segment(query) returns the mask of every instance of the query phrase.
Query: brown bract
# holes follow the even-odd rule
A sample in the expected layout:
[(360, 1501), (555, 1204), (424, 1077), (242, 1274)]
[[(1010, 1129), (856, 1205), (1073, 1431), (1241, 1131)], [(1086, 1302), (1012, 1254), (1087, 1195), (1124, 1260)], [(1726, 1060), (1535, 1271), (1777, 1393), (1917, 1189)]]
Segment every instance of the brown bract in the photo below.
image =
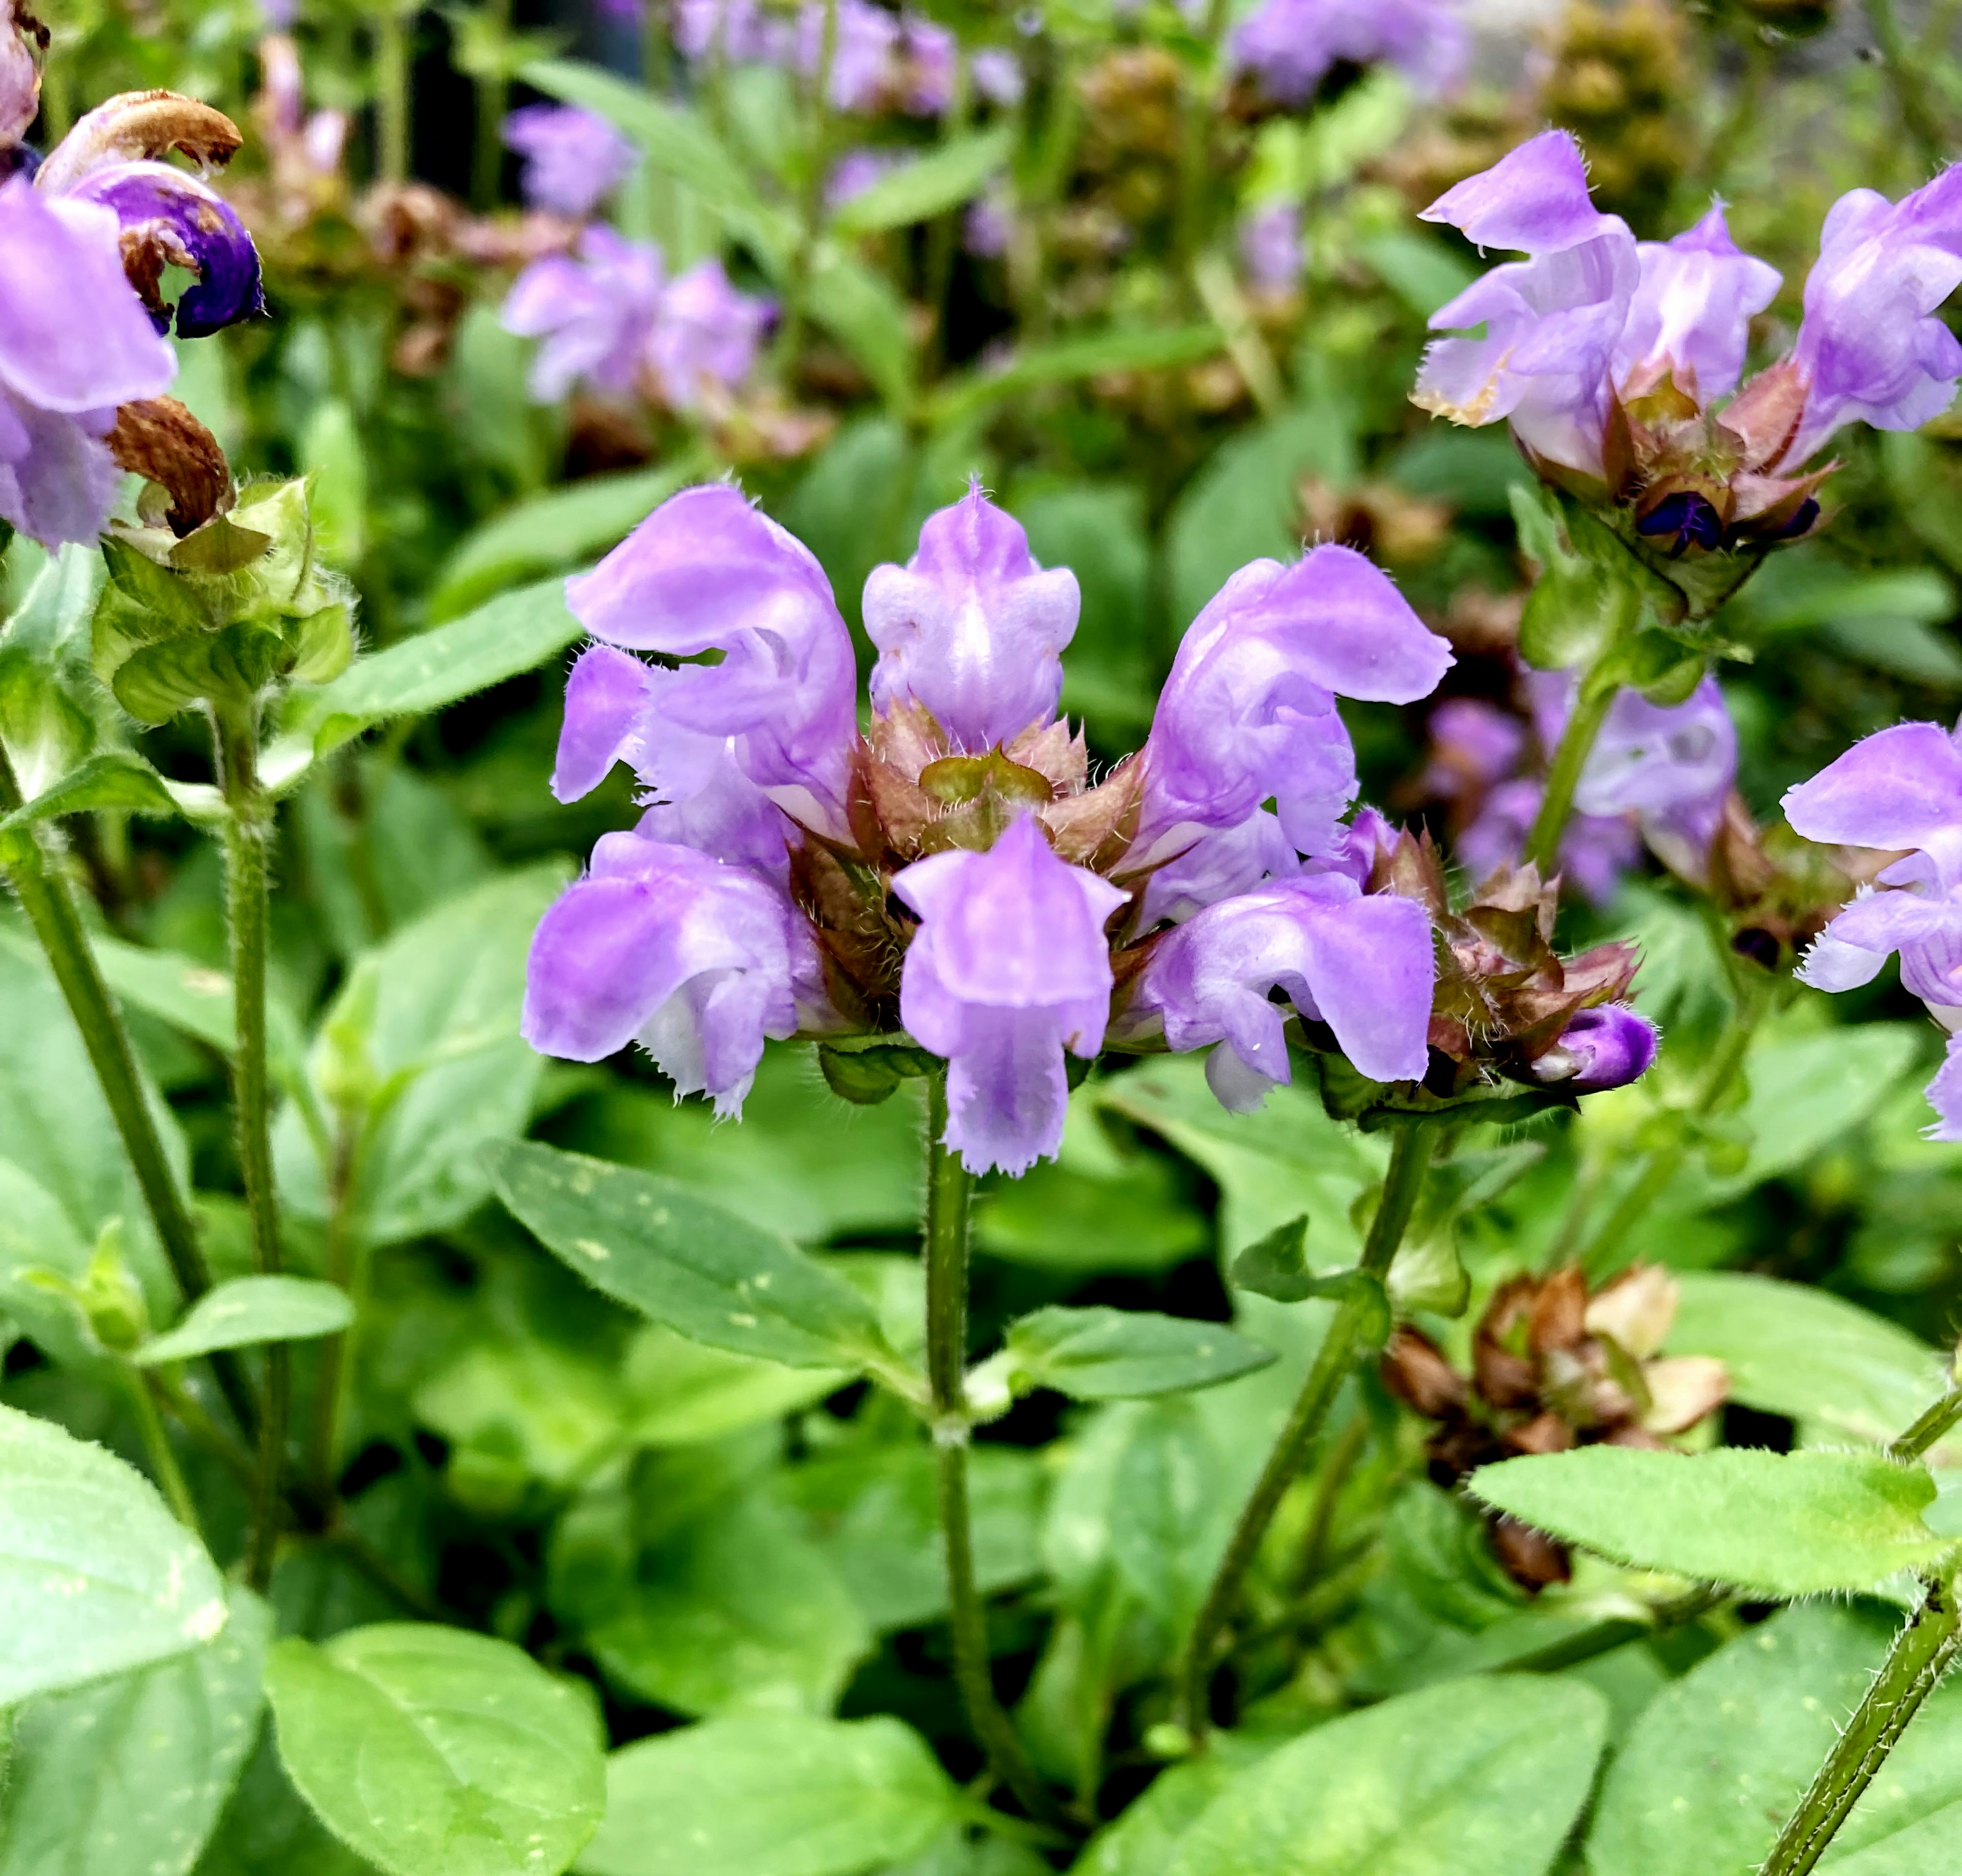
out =
[[(1659, 1266), (1634, 1266), (1591, 1294), (1580, 1267), (1569, 1265), (1545, 1277), (1516, 1276), (1496, 1290), (1473, 1332), (1471, 1376), (1462, 1376), (1435, 1342), (1408, 1325), (1395, 1331), (1382, 1358), (1382, 1377), (1391, 1392), (1421, 1417), (1437, 1424), (1426, 1446), (1431, 1478), (1447, 1488), (1484, 1464), (1599, 1443), (1658, 1449), (1714, 1411), (1727, 1397), (1728, 1379), (1721, 1363), (1705, 1357), (1661, 1356), (1679, 1296), (1675, 1279)], [(1564, 1547), (1513, 1520), (1489, 1520), (1495, 1554), (1517, 1582), (1533, 1591), (1569, 1574)]]
[(181, 401), (165, 395), (122, 405), (107, 440), (111, 454), (120, 467), (142, 476), (168, 498), (160, 518), (180, 540), (232, 504), (232, 484), (227, 461), (216, 439)]
[[(853, 751), (846, 804), (848, 842), (809, 831), (792, 859), (792, 890), (815, 931), (834, 1003), (849, 1020), (875, 1029), (897, 1028), (897, 996), (904, 950), (917, 920), (890, 890), (893, 876), (919, 859), (954, 849), (987, 850), (1018, 816), (1033, 814), (1059, 858), (1134, 887), (1142, 876), (1124, 874), (1124, 863), (1138, 826), (1143, 758), (1132, 756), (1093, 784), (1085, 742), (1062, 721), (1033, 729), (981, 755), (954, 751), (934, 717), (917, 705), (903, 705), (878, 717)], [(1149, 941), (1131, 942), (1136, 897), (1112, 922), (1119, 1000), (1149, 954)]]
[(53, 151), (36, 176), (36, 186), (48, 193), (65, 193), (88, 174), (111, 162), (160, 159), (173, 152), (184, 155), (204, 169), (222, 167), (238, 152), (244, 139), (235, 123), (225, 113), (206, 104), (167, 90), (120, 94), (94, 109)]

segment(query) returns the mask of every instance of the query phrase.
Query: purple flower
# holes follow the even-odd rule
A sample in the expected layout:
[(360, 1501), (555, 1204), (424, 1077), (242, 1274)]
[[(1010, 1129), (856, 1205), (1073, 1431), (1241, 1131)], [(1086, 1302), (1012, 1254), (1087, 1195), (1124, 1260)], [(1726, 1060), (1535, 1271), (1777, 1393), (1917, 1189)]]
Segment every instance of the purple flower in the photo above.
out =
[(637, 155), (633, 145), (605, 119), (577, 107), (536, 104), (520, 107), (506, 117), (503, 134), (505, 144), (525, 159), (520, 186), (529, 205), (578, 221), (587, 219), (631, 172)]
[(873, 704), (884, 712), (912, 702), (927, 709), (960, 749), (978, 753), (1053, 718), (1062, 686), (1061, 652), (1075, 631), (1081, 598), (1074, 574), (1066, 569), (1044, 571), (1031, 555), (1024, 528), (989, 500), (976, 481), (963, 500), (930, 516), (922, 528), (918, 549), (904, 568), (888, 564), (873, 570), (862, 596), (864, 628), (880, 654), (870, 681)]
[(1842, 423), (1858, 420), (1886, 430), (1914, 429), (1947, 410), (1962, 373), (1962, 346), (1935, 312), (1962, 280), (1962, 170), (1950, 168), (1895, 205), (1871, 190), (1853, 190), (1835, 203), (1822, 229), (1820, 254), (1806, 280), (1804, 318), (1791, 358), (1806, 392), (1804, 413), (1785, 459), (1802, 465)]
[(1305, 1018), (1327, 1022), (1348, 1059), (1365, 1075), (1382, 1082), (1419, 1079), (1424, 1074), (1436, 964), (1430, 919), (1420, 904), (1391, 894), (1366, 896), (1344, 874), (1328, 873), (1283, 880), (1225, 900), (1197, 915), (1158, 941), (1138, 989), (1139, 1007), (1161, 1018), (1167, 1046), (1178, 1052), (1221, 1043), (1207, 1059), (1207, 1079), (1224, 1106), (1238, 1112), (1260, 1104), (1269, 1086), (1291, 1080), (1284, 1031), (1286, 1012), (1269, 995), (1277, 988)]
[(1012, 51), (996, 47), (974, 52), (970, 61), (970, 78), (976, 92), (987, 101), (1008, 108), (1021, 103), (1027, 86), (1021, 62)]
[(1261, 808), (1238, 825), (1201, 835), (1189, 848), (1151, 874), (1146, 884), (1140, 910), (1140, 926), (1146, 929), (1162, 922), (1178, 923), (1222, 900), (1251, 890), (1268, 879), (1290, 877), (1301, 872), (1301, 859), (1275, 813)]
[(1528, 451), (1553, 463), (1599, 475), (1611, 365), (1641, 276), (1636, 241), (1623, 220), (1593, 208), (1579, 148), (1568, 133), (1550, 130), (1519, 146), (1491, 169), (1457, 185), (1423, 212), (1423, 219), (1454, 225), (1477, 244), (1523, 250), (1529, 259), (1497, 266), (1430, 317), (1431, 328), (1446, 331), (1485, 325), (1487, 337), (1438, 339), (1428, 347), (1413, 398), (1420, 407), (1459, 423), (1478, 426), (1506, 417)]
[(860, 147), (847, 152), (835, 164), (826, 186), (825, 199), (828, 208), (833, 211), (861, 194), (896, 168), (903, 159), (898, 152)]
[(1429, 693), (1454, 660), (1445, 641), (1427, 628), (1388, 580), (1360, 553), (1325, 544), (1291, 566), (1257, 560), (1234, 575), (1187, 629), (1159, 700), (1145, 752), (1146, 794), (1139, 845), (1154, 858), (1169, 857), (1203, 831), (1237, 826), (1272, 798), (1284, 831), (1300, 852), (1321, 855), (1340, 845), (1340, 820), (1356, 791), (1353, 749), (1335, 705), (1337, 697), (1408, 703)]
[(1956, 737), (1932, 723), (1896, 724), (1861, 740), (1815, 777), (1788, 791), (1781, 805), (1793, 829), (1810, 840), (1887, 850), (1909, 849), (1844, 908), (1817, 938), (1800, 968), (1801, 980), (1824, 992), (1853, 989), (1873, 980), (1890, 954), (1899, 953), (1902, 982), (1952, 1034), (1944, 1064), (1926, 1091), (1941, 1119), (1929, 1133), (1938, 1140), (1962, 1140), (1962, 1056), (1953, 1034), (1962, 1023), (1962, 753)]
[(674, 410), (686, 411), (698, 407), (705, 388), (733, 388), (746, 378), (754, 365), (761, 340), (775, 316), (775, 302), (739, 292), (730, 285), (720, 260), (711, 257), (676, 278), (663, 296), (648, 346), (649, 362), (664, 401)]
[(1782, 278), (1775, 268), (1737, 248), (1729, 234), (1721, 203), (1717, 204), (1694, 227), (1666, 243), (1638, 243), (1641, 276), (1614, 353), (1613, 372), (1618, 384), (1658, 382), (1664, 369), (1671, 372), (1676, 388), (1705, 402), (1735, 390), (1744, 363), (1750, 318), (1771, 304)]
[(20, 177), (0, 185), (0, 516), (45, 546), (93, 540), (105, 523), (118, 486), (118, 472), (104, 443), (120, 404), (161, 395), (174, 376), (175, 355), (155, 329), (124, 273), (117, 219), (107, 207), (73, 200), (49, 200)]
[(917, 861), (893, 877), (893, 890), (922, 920), (905, 955), (900, 1013), (909, 1034), (948, 1061), (947, 1144), (976, 1173), (994, 1167), (1017, 1176), (1059, 1149), (1068, 1092), (1063, 1050), (1091, 1059), (1102, 1047), (1114, 980), (1104, 925), (1127, 896), (1098, 875), (1058, 858), (1033, 817), (1019, 817), (988, 852), (947, 852)]
[[(662, 504), (590, 573), (567, 580), (567, 605), (594, 637), (618, 647), (691, 658), (717, 650), (721, 663), (685, 666), (650, 683), (648, 712), (636, 732), (642, 750), (653, 750), (657, 737), (680, 730), (698, 737), (733, 739), (730, 751), (738, 770), (788, 811), (819, 826), (840, 826), (845, 770), (856, 731), (855, 660), (849, 637), (821, 567), (801, 543), (761, 514), (733, 487), (715, 485), (689, 489)], [(606, 689), (607, 711), (618, 713), (618, 676)], [(576, 764), (573, 779), (590, 770)]]
[(1418, 782), (1426, 795), (1449, 801), (1491, 788), (1514, 772), (1526, 751), (1526, 730), (1516, 714), (1480, 698), (1452, 698), (1438, 704), (1427, 722), (1432, 753)]
[(1232, 46), (1235, 66), (1257, 75), (1267, 94), (1282, 104), (1299, 105), (1309, 100), (1329, 70), (1337, 64), (1364, 66), (1384, 62), (1398, 69), (1421, 93), (1434, 95), (1452, 88), (1462, 75), (1471, 50), (1468, 34), (1453, 0), (1267, 0), (1235, 30)]
[(650, 245), (629, 241), (597, 223), (584, 229), (573, 256), (548, 255), (531, 263), (519, 274), (499, 315), (506, 330), (521, 337), (543, 338), (529, 376), (532, 395), (539, 402), (556, 402), (579, 383), (618, 395), (630, 395), (639, 385), (661, 303), (663, 270), (660, 251)]
[(962, 225), (962, 244), (967, 252), (979, 259), (997, 260), (1006, 255), (1013, 234), (1013, 209), (1005, 191), (994, 186), (967, 209)]
[(763, 63), (788, 66), (793, 57), (796, 29), (791, 22), (772, 17), (759, 0), (674, 0), (673, 30), (676, 46), (693, 62), (718, 59), (730, 64)]
[(596, 1062), (637, 1040), (674, 1082), (677, 1095), (707, 1091), (722, 1114), (740, 1112), (768, 1037), (788, 1037), (799, 1027), (799, 999), (816, 999), (816, 962), (808, 932), (780, 889), (745, 868), (723, 863), (692, 848), (645, 839), (637, 833), (609, 833), (596, 843), (590, 871), (548, 909), (532, 940), (521, 1032), (536, 1050), (568, 1059)]
[(1550, 1050), (1535, 1059), (1531, 1070), (1536, 1080), (1559, 1085), (1576, 1095), (1605, 1091), (1638, 1080), (1652, 1065), (1659, 1047), (1659, 1034), (1653, 1022), (1625, 1005), (1610, 1005), (1580, 1011)]
[[(1472, 882), (1481, 881), (1500, 868), (1516, 865), (1544, 797), (1544, 784), (1536, 780), (1518, 778), (1492, 788), (1472, 821), (1458, 835), (1453, 844), (1455, 855)], [(1636, 829), (1627, 816), (1597, 817), (1577, 813), (1571, 815), (1558, 852), (1558, 864), (1562, 879), (1591, 904), (1605, 905), (1612, 899), (1621, 876), (1639, 856), (1641, 842)]]
[(1299, 286), (1305, 258), (1301, 232), (1300, 206), (1290, 201), (1273, 203), (1248, 216), (1240, 225), (1239, 244), (1242, 265), (1251, 283), (1258, 289), (1278, 293)]
[(1701, 871), (1734, 779), (1737, 759), (1736, 733), (1715, 679), (1707, 676), (1683, 705), (1665, 707), (1650, 703), (1634, 690), (1622, 690), (1605, 720), (1574, 791), (1574, 806), (1583, 814), (1605, 817), (1634, 812), (1646, 838), (1669, 859), (1674, 848), (1678, 870), (1695, 876)]

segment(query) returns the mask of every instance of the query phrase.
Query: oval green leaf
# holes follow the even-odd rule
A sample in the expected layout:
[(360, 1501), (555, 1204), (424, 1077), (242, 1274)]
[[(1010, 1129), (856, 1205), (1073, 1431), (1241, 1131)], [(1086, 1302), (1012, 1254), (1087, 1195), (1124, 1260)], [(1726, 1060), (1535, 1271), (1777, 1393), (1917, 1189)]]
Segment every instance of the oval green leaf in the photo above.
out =
[(1077, 1309), (1050, 1306), (1011, 1323), (1005, 1336), (1008, 1369), (1017, 1392), (1043, 1386), (1086, 1401), (1146, 1396), (1211, 1386), (1267, 1365), (1274, 1354), (1217, 1323), (1104, 1307)]
[(1590, 1688), (1575, 1682), (1497, 1676), (1427, 1689), (1327, 1724), (1277, 1751), (1236, 1779), (1178, 1839), (1165, 1871), (1170, 1876), (1540, 1876), (1558, 1852), (1589, 1791), (1606, 1727), (1606, 1703)]
[(320, 1647), (294, 1638), (277, 1644), (267, 1661), (265, 1687), (276, 1719), (280, 1756), (292, 1782), (334, 1836), (391, 1876), (553, 1876), (570, 1863), (596, 1826), (605, 1806), (605, 1764), (595, 1712), (581, 1694), (507, 1643), (443, 1626), (388, 1624), (346, 1631)]
[(1936, 1494), (1927, 1471), (1868, 1455), (1821, 1450), (1781, 1454), (1758, 1449), (1720, 1449), (1695, 1456), (1598, 1445), (1571, 1452), (1513, 1459), (1478, 1470), (1468, 1481), (1474, 1494), (1494, 1507), (1621, 1563), (1730, 1584), (1778, 1598), (1871, 1587), (1896, 1571), (1928, 1563), (1946, 1546), (1919, 1516)]
[(203, 1547), (174, 1518), (149, 1481), (112, 1454), (29, 1415), (0, 1407), (0, 1706), (186, 1652), (216, 1638), (227, 1619), (222, 1584)]
[(280, 1274), (240, 1277), (217, 1286), (199, 1300), (174, 1328), (147, 1341), (133, 1357), (139, 1366), (152, 1366), (186, 1360), (217, 1350), (268, 1343), (310, 1339), (344, 1330), (354, 1318), (353, 1302), (338, 1286), (325, 1280)]
[(960, 1796), (919, 1735), (890, 1717), (848, 1722), (787, 1717), (726, 1718), (642, 1741), (615, 1753), (608, 1761), (606, 1819), (578, 1862), (581, 1876), (847, 1876), (911, 1857), (960, 1817)]

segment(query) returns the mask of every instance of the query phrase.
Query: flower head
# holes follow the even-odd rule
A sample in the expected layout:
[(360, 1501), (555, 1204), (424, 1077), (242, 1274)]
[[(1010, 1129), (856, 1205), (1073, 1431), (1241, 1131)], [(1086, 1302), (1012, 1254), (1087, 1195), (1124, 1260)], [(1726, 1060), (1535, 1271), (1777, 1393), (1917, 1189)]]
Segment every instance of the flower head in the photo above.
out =
[(660, 251), (647, 244), (629, 241), (602, 225), (593, 225), (582, 232), (573, 255), (548, 255), (532, 262), (519, 274), (503, 303), (500, 316), (505, 329), (517, 335), (544, 339), (533, 361), (530, 381), (532, 396), (541, 402), (556, 401), (579, 383), (621, 396), (631, 393), (639, 384), (660, 309), (664, 270)]
[(524, 106), (509, 113), (502, 129), (505, 144), (525, 159), (520, 186), (530, 206), (576, 220), (586, 220), (630, 173), (636, 158), (635, 147), (606, 120), (580, 107), (542, 104)]
[(740, 292), (730, 285), (720, 259), (709, 257), (673, 280), (663, 295), (648, 345), (649, 361), (663, 398), (673, 410), (692, 411), (709, 391), (731, 390), (747, 378), (756, 361), (759, 344), (775, 315), (775, 303)]
[(1293, 106), (1307, 103), (1328, 73), (1338, 65), (1388, 64), (1401, 72), (1420, 92), (1432, 96), (1451, 89), (1462, 76), (1470, 52), (1470, 37), (1454, 0), (1266, 0), (1235, 31), (1232, 48), (1236, 67), (1255, 76), (1264, 93), (1278, 104)]

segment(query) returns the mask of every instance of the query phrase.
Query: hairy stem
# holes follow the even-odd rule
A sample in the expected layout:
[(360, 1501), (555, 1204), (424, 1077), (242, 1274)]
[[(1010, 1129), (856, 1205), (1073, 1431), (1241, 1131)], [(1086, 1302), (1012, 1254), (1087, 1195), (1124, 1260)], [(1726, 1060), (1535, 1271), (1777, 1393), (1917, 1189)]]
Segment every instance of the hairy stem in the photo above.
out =
[(1889, 1456), (1902, 1460), (1917, 1459), (1927, 1453), (1958, 1421), (1962, 1421), (1962, 1385), (1955, 1385), (1916, 1419), (1913, 1424), (1888, 1445)]
[(178, 1521), (203, 1541), (197, 1509), (159, 1415), (147, 1378), (142, 1370), (132, 1366), (126, 1369), (127, 1392), (142, 1443), (165, 1495)]
[(1524, 859), (1537, 866), (1543, 878), (1558, 871), (1560, 846), (1571, 813), (1575, 789), (1616, 693), (1612, 686), (1592, 691), (1585, 679), (1553, 757), (1542, 801), (1526, 842)]
[[(257, 707), (255, 702), (213, 705), (217, 769), (227, 810), (225, 844), (236, 1036), (232, 1071), (235, 1137), (250, 1223), (254, 1270), (264, 1275), (279, 1272), (283, 1264), (270, 1149), (271, 1093), (267, 1066), (267, 977), (268, 954), (270, 852), (273, 834), (273, 809), (257, 773)], [(259, 1427), (258, 1470), (246, 1561), (248, 1586), (263, 1590), (269, 1580), (281, 1517), (280, 1479), (289, 1408), (291, 1378), (289, 1350), (276, 1342), (267, 1348), (267, 1392)]]
[[(324, 1338), (321, 1347), (308, 1445), (307, 1475), (315, 1491), (324, 1498), (331, 1498), (338, 1474), (337, 1453), (353, 1332), (353, 1326)], [(347, 1292), (354, 1293), (360, 1258), (350, 1204), (359, 1142), (359, 1119), (344, 1110), (339, 1117), (329, 1168), (325, 1277)]]
[(969, 1216), (972, 1178), (958, 1155), (943, 1143), (948, 1118), (944, 1070), (929, 1079), (925, 1229), (926, 1360), (938, 1473), (938, 1498), (947, 1577), (956, 1681), (966, 1713), (994, 1772), (1034, 1817), (1055, 1822), (1058, 1812), (993, 1689), (985, 1612), (975, 1577), (967, 1474), (970, 1423), (964, 1390)]
[(1816, 1867), (1836, 1832), (1881, 1769), (1915, 1715), (1951, 1665), (1962, 1643), (1962, 1622), (1958, 1622), (1956, 1578), (1951, 1575), (1928, 1581), (1922, 1603), (1896, 1635), (1885, 1659), (1859, 1705), (1800, 1801), (1762, 1867), (1760, 1876), (1804, 1876)]
[[(1180, 1719), (1195, 1740), (1202, 1739), (1210, 1721), (1209, 1690), (1220, 1639), (1233, 1618), (1246, 1577), (1282, 1497), (1302, 1467), (1338, 1392), (1360, 1357), (1372, 1302), (1366, 1287), (1358, 1284), (1338, 1304), (1303, 1387), (1238, 1519), (1188, 1639), (1180, 1668)], [(1365, 1243), (1360, 1270), (1379, 1278), (1388, 1270), (1411, 1216), (1432, 1151), (1431, 1133), (1422, 1125), (1405, 1124), (1397, 1130), (1379, 1201)]]
[[(85, 1045), (165, 1256), (187, 1302), (194, 1302), (210, 1288), (210, 1276), (189, 1210), (165, 1150), (161, 1133), (143, 1091), (132, 1045), (66, 884), (52, 867), (38, 836), (29, 835), (24, 857), (7, 865), (6, 877), (47, 957)], [(249, 1430), (256, 1423), (256, 1408), (251, 1388), (235, 1357), (224, 1350), (210, 1358), (222, 1390), (241, 1427)], [(0, 749), (0, 814), (21, 806), (21, 793), (4, 749)]]

